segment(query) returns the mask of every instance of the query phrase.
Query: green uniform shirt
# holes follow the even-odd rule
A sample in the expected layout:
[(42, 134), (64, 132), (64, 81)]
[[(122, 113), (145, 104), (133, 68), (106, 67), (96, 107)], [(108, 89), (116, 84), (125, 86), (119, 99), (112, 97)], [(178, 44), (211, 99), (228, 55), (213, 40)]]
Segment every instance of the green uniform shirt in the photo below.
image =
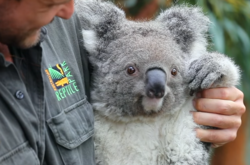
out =
[(10, 48), (12, 56), (15, 64), (5, 61), (3, 54), (0, 53), (0, 165), (7, 165), (94, 165), (93, 126), (93, 112), (91, 106), (88, 102), (89, 94), (89, 74), (87, 58), (87, 54), (83, 48), (80, 24), (75, 14), (70, 20), (63, 20), (55, 17), (54, 22), (43, 28), (40, 42), (37, 46), (23, 50), (14, 48)]

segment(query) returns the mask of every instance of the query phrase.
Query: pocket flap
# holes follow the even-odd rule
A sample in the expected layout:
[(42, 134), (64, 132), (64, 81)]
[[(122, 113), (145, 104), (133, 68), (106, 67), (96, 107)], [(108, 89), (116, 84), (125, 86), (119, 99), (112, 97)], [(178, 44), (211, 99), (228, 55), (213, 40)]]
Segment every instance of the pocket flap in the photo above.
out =
[(68, 149), (74, 149), (92, 136), (93, 136), (94, 130), (94, 122), (93, 111), (91, 106), (86, 99), (75, 104), (64, 110), (59, 114), (51, 119), (47, 120), (47, 122), (50, 128), (53, 133), (57, 143), (64, 147)]
[(22, 144), (8, 153), (0, 157), (0, 164), (3, 165), (38, 165), (40, 164), (37, 156), (35, 152), (30, 146), (28, 143), (29, 142), (26, 142)]

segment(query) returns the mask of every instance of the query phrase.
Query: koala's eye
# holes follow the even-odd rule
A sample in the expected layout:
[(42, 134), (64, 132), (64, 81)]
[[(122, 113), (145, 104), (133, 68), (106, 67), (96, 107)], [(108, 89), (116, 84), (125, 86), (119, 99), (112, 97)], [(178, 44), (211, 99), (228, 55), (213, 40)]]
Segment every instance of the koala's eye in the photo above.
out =
[(136, 69), (134, 67), (130, 66), (127, 68), (127, 73), (130, 75), (134, 74), (136, 71)]
[(177, 69), (173, 68), (171, 71), (171, 74), (174, 76), (178, 75), (177, 74)]

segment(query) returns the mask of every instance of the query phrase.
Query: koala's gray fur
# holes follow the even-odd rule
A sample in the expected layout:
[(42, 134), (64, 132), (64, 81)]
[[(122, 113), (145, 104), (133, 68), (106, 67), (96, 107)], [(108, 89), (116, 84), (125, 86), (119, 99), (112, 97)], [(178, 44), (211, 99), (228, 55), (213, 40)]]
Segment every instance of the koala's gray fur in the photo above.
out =
[(210, 23), (208, 18), (196, 7), (178, 6), (170, 8), (159, 15), (155, 20), (146, 22), (136, 22), (127, 20), (123, 11), (116, 7), (112, 3), (95, 0), (78, 0), (76, 7), (83, 29), (83, 42), (90, 55), (89, 59), (94, 68), (93, 72), (92, 104), (95, 111), (95, 135), (96, 159), (98, 164), (105, 165), (207, 165), (209, 160), (209, 149), (196, 138), (194, 130), (197, 126), (193, 121), (190, 111), (194, 111), (191, 94), (200, 90), (215, 87), (227, 87), (237, 85), (240, 76), (238, 67), (227, 57), (218, 53), (211, 53), (207, 51), (206, 34)]

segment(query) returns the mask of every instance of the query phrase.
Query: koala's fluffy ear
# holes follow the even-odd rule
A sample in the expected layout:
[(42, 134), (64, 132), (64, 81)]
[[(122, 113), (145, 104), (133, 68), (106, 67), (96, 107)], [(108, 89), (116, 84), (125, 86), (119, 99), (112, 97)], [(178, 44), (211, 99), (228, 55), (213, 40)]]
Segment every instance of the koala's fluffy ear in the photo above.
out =
[(125, 14), (123, 11), (110, 2), (103, 2), (100, 0), (77, 0), (75, 4), (76, 11), (78, 16), (79, 16), (82, 28), (83, 28), (82, 32), (83, 36), (84, 44), (87, 50), (88, 51), (93, 54), (94, 53), (98, 51), (101, 47), (105, 47), (105, 45), (107, 45), (111, 39), (114, 39), (114, 32), (118, 30), (120, 26), (121, 23), (126, 19)]
[(192, 54), (192, 56), (199, 56), (202, 52), (206, 51), (207, 41), (207, 35), (208, 27), (210, 23), (209, 19), (203, 14), (200, 8), (196, 7), (178, 6), (176, 6), (171, 8), (160, 14), (156, 20), (157, 21), (161, 22), (167, 30), (169, 30), (173, 36), (176, 42), (180, 45), (182, 50), (185, 52)]

